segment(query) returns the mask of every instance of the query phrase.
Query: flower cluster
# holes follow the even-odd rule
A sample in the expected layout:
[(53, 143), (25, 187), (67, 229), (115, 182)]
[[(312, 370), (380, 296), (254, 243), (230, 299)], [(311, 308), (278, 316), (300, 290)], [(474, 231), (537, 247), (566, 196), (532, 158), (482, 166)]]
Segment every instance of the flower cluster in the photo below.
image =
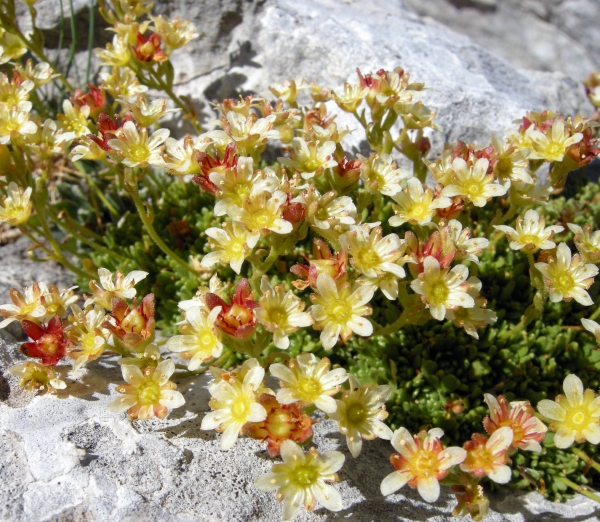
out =
[[(523, 336), (546, 312), (576, 308), (563, 327), (600, 340), (593, 284), (600, 264), (600, 233), (586, 202), (558, 209), (546, 203), (565, 188), (569, 173), (589, 164), (600, 152), (595, 120), (546, 111), (526, 113), (513, 131), (478, 145), (457, 140), (434, 157), (430, 136), (439, 129), (435, 112), (425, 104), (424, 86), (400, 67), (363, 74), (334, 90), (297, 78), (268, 87), (275, 99), (253, 95), (214, 103), (215, 116), (204, 130), (191, 99), (178, 95), (171, 55), (199, 35), (191, 22), (152, 15), (152, 1), (100, 2), (100, 13), (112, 30), (111, 42), (95, 52), (102, 69), (91, 84), (73, 86), (46, 58), (38, 38), (23, 34), (14, 21), (0, 15), (0, 225), (33, 241), (27, 254), (35, 260), (54, 260), (74, 272), (90, 292), (86, 297), (42, 283), (9, 293), (13, 303), (0, 306), (0, 329), (17, 320), (29, 338), (20, 349), (30, 359), (10, 369), (26, 389), (69, 392), (62, 361), (71, 360), (73, 371), (92, 366), (97, 358), (119, 355), (124, 383), (116, 385), (109, 409), (136, 419), (162, 418), (185, 402), (175, 382), (210, 370), (210, 411), (202, 419), (202, 429), (220, 432), (220, 447), (228, 451), (242, 435), (264, 442), (270, 457), (283, 459), (255, 483), (261, 490), (276, 490), (286, 520), (318, 503), (334, 511), (342, 509), (340, 493), (331, 485), (344, 462), (342, 453), (308, 450), (315, 423), (326, 416), (337, 424), (352, 457), (360, 456), (365, 439), (391, 439), (393, 472), (383, 479), (380, 490), (386, 496), (409, 484), (429, 503), (438, 500), (441, 484), (451, 485), (459, 503), (456, 512), (482, 518), (488, 505), (480, 483), (485, 478), (504, 485), (511, 479), (511, 457), (519, 451), (542, 452), (579, 442), (600, 443), (600, 399), (573, 374), (564, 381), (564, 394), (551, 401), (524, 388), (539, 375), (537, 364), (556, 370), (556, 358), (547, 352), (540, 364), (526, 346), (527, 366), (517, 365), (505, 345)], [(498, 383), (497, 392), (524, 393), (550, 423), (548, 429), (529, 402), (483, 393), (481, 379), (473, 389), (423, 356), (428, 347), (458, 342), (456, 365), (478, 378), (497, 371), (527, 375), (527, 382)], [(449, 444), (443, 431), (465, 429), (451, 417), (458, 411), (478, 423), (477, 400), (490, 407), (483, 428), (460, 447)], [(361, 127), (370, 150), (362, 155), (349, 151), (339, 116), (345, 112)], [(521, 302), (506, 304), (511, 284), (526, 287), (531, 284), (533, 298), (514, 319)], [(421, 402), (397, 373), (402, 372), (418, 388), (426, 381), (438, 403)], [(42, 103), (51, 80), (63, 86), (61, 101), (50, 112)], [(508, 258), (519, 271), (504, 290), (493, 279), (506, 270)], [(386, 426), (386, 404), (394, 404), (393, 423), (426, 428), (416, 433)], [(598, 107), (600, 78), (594, 73), (585, 83), (589, 99)], [(400, 344), (413, 330), (425, 335), (400, 357)], [(423, 420), (402, 409), (409, 402), (428, 414)], [(378, 367), (364, 370), (366, 355), (375, 353)], [(471, 355), (480, 351), (490, 355), (487, 367)], [(156, 291), (139, 297), (135, 285)], [(269, 376), (279, 381), (278, 389), (270, 389)], [(589, 371), (591, 358), (577, 366)], [(182, 120), (164, 124), (165, 116)]]

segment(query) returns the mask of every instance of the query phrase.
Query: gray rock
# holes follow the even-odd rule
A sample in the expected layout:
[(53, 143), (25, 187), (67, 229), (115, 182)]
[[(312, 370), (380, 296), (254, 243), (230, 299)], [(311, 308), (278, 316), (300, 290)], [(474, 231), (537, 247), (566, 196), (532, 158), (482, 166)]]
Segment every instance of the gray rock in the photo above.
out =
[[(268, 471), (272, 464), (258, 442), (242, 438), (230, 452), (219, 451), (217, 434), (200, 431), (200, 423), (207, 409), (206, 377), (180, 383), (188, 403), (163, 421), (129, 423), (124, 415), (112, 415), (105, 407), (121, 375), (113, 358), (92, 363), (86, 371), (67, 377), (69, 388), (56, 396), (37, 396), (21, 390), (6, 370), (21, 358), (16, 345), (0, 340), (0, 520), (23, 521), (123, 520), (208, 521), (279, 521), (281, 510), (274, 496), (256, 491), (251, 484), (257, 476)], [(466, 38), (423, 20), (397, 4), (382, 0), (348, 3), (337, 0), (200, 1), (178, 0), (167, 3), (157, 2), (157, 11), (194, 20), (203, 36), (173, 56), (179, 94), (189, 94), (204, 111), (205, 121), (214, 118), (207, 102), (250, 92), (268, 96), (267, 85), (288, 78), (302, 78), (336, 88), (353, 76), (356, 66), (366, 72), (400, 65), (429, 86), (423, 100), (437, 111), (444, 131), (434, 139), (438, 150), (444, 140), (466, 139), (486, 142), (492, 132), (502, 133), (527, 110), (549, 108), (569, 115), (584, 108), (585, 101), (577, 83), (558, 73), (524, 73)], [(424, 504), (410, 488), (385, 499), (379, 494), (379, 483), (392, 468), (386, 463), (392, 448), (386, 441), (369, 442), (359, 459), (352, 459), (331, 420), (316, 425), (314, 444), (321, 450), (340, 449), (348, 458), (339, 478), (345, 509), (336, 515), (320, 509), (297, 520), (448, 520), (455, 503), (447, 488), (436, 505)], [(555, 520), (571, 517), (580, 521), (594, 520), (595, 504), (580, 496), (563, 505), (549, 503), (538, 494), (523, 495), (506, 492), (493, 497), (490, 521)], [(69, 277), (55, 267), (27, 262), (22, 241), (0, 249), (0, 290), (6, 303), (6, 289), (39, 280), (69, 286)], [(36, 4), (49, 46), (60, 25), (57, 0), (41, 0)], [(77, 20), (85, 22), (86, 2), (73, 2)], [(77, 37), (77, 64), (85, 64), (85, 53)], [(480, 5), (494, 6), (502, 3), (478, 0)], [(94, 40), (106, 38), (100, 30)]]
[[(220, 451), (217, 433), (200, 431), (201, 420), (208, 409), (207, 377), (184, 380), (180, 385), (188, 402), (162, 421), (129, 423), (125, 414), (115, 415), (105, 409), (113, 390), (120, 374), (114, 358), (94, 363), (75, 378), (68, 379), (68, 389), (55, 396), (38, 396), (28, 393), (28, 400), (19, 404), (0, 402), (0, 519), (13, 522), (106, 521), (140, 521), (153, 520), (187, 522), (250, 521), (279, 522), (282, 511), (274, 495), (257, 491), (253, 486), (254, 478), (269, 471), (273, 463), (257, 441), (241, 438), (229, 452)], [(366, 444), (358, 460), (350, 456), (334, 422), (322, 420), (315, 428), (314, 445), (322, 451), (333, 449), (345, 452), (346, 460), (337, 486), (343, 497), (344, 510), (333, 514), (321, 508), (297, 517), (298, 521), (354, 520), (361, 521), (443, 521), (460, 520), (449, 516), (456, 502), (447, 488), (443, 488), (440, 500), (434, 505), (424, 503), (415, 491), (405, 487), (397, 494), (384, 499), (379, 492), (379, 483), (393, 469), (387, 461), (393, 450), (389, 442), (378, 440)], [(564, 504), (551, 503), (535, 492), (525, 495), (507, 491), (492, 496), (492, 511), (486, 522), (575, 519), (579, 521), (596, 521), (594, 502), (578, 496)], [(20, 359), (16, 345), (1, 343), (0, 369), (5, 376), (8, 363)], [(11, 376), (11, 395), (18, 392)]]
[(597, 21), (600, 16), (600, 3), (595, 0), (488, 0), (484, 2), (471, 0), (402, 0), (403, 4), (412, 11), (442, 24), (470, 37), (476, 42), (518, 66), (541, 71), (558, 71), (582, 81), (594, 70), (600, 68), (600, 42)]

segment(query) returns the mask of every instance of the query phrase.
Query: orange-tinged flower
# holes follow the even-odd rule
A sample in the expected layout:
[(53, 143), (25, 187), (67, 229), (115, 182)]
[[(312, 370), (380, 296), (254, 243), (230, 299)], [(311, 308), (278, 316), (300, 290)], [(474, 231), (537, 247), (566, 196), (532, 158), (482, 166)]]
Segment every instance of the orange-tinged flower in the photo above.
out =
[(326, 273), (332, 277), (338, 285), (345, 282), (347, 274), (348, 257), (346, 252), (342, 250), (337, 254), (332, 253), (326, 242), (319, 238), (314, 238), (312, 247), (313, 259), (303, 256), (310, 265), (295, 264), (290, 268), (290, 272), (302, 278), (291, 283), (300, 290), (306, 289), (309, 285), (312, 289), (316, 290), (316, 284), (319, 273)]
[(169, 58), (161, 47), (162, 41), (160, 35), (156, 33), (146, 36), (138, 32), (136, 39), (136, 45), (132, 48), (135, 56), (139, 61), (146, 62), (164, 62)]
[(21, 321), (22, 328), (33, 341), (23, 343), (21, 349), (28, 357), (39, 358), (42, 364), (54, 366), (65, 356), (69, 343), (64, 333), (64, 326), (59, 316), (55, 316), (44, 326), (40, 326), (33, 322), (26, 320)]
[(313, 436), (312, 425), (317, 422), (302, 412), (302, 406), (300, 402), (284, 405), (280, 404), (274, 396), (265, 393), (260, 396), (259, 402), (265, 408), (267, 416), (263, 421), (247, 423), (242, 430), (245, 435), (261, 441), (267, 441), (267, 450), (270, 457), (277, 457), (280, 453), (281, 444), (287, 439), (301, 444)]
[(226, 303), (221, 297), (213, 293), (208, 293), (205, 298), (206, 304), (210, 310), (218, 306), (222, 307), (215, 323), (218, 329), (227, 334), (241, 339), (249, 337), (254, 331), (256, 327), (257, 321), (254, 310), (260, 304), (253, 300), (253, 295), (248, 280), (244, 278), (239, 281), (233, 293), (230, 297), (231, 304)]
[(176, 369), (172, 360), (168, 359), (163, 361), (155, 367), (147, 367), (143, 370), (133, 365), (122, 365), (123, 376), (127, 384), (121, 385), (116, 388), (117, 392), (124, 395), (113, 398), (108, 405), (108, 409), (116, 413), (120, 413), (127, 410), (130, 420), (146, 420), (155, 416), (162, 419), (167, 415), (169, 408), (177, 408), (186, 403), (181, 393), (176, 391), (176, 384), (168, 379)]
[(503, 395), (498, 396), (497, 398), (490, 394), (484, 394), (485, 401), (488, 406), (490, 411), (490, 415), (485, 417), (483, 424), (486, 431), (490, 435), (500, 428), (507, 426), (511, 428), (513, 432), (513, 438), (509, 451), (520, 449), (528, 451), (541, 452), (542, 449), (540, 444), (543, 440), (547, 429), (543, 422), (534, 416), (534, 410), (527, 401), (515, 401), (509, 403)]
[(131, 309), (123, 299), (115, 297), (111, 301), (112, 307), (110, 316), (103, 326), (111, 331), (116, 339), (122, 343), (129, 349), (133, 351), (141, 351), (153, 340), (155, 324), (154, 311), (155, 306), (154, 299), (154, 294), (148, 294), (142, 300), (138, 307), (135, 301)]
[(504, 484), (509, 482), (511, 477), (511, 472), (510, 467), (506, 465), (508, 458), (508, 451), (513, 439), (513, 432), (510, 427), (504, 426), (494, 431), (488, 440), (486, 436), (478, 433), (474, 433), (471, 440), (466, 442), (463, 446), (467, 453), (466, 457), (460, 465), (462, 470), (479, 478), (486, 476), (497, 483)]
[(449, 447), (444, 449), (440, 439), (444, 434), (443, 430), (435, 427), (427, 432), (423, 430), (413, 437), (407, 429), (402, 427), (395, 431), (391, 441), (392, 445), (400, 453), (391, 455), (390, 460), (396, 471), (388, 475), (381, 484), (381, 492), (385, 496), (393, 493), (408, 483), (410, 487), (417, 488), (422, 498), (428, 502), (434, 502), (438, 499), (440, 492), (439, 482), (448, 474), (451, 467), (461, 463), (466, 458), (466, 451), (458, 447)]

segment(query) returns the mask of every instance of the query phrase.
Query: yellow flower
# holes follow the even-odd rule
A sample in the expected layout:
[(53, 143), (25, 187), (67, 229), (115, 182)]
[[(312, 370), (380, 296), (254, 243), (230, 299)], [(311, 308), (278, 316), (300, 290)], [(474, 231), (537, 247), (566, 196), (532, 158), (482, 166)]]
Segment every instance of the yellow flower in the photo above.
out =
[(333, 278), (324, 272), (318, 275), (316, 283), (318, 294), (311, 294), (311, 300), (313, 304), (309, 311), (315, 322), (314, 328), (322, 331), (320, 338), (323, 347), (327, 350), (333, 349), (340, 336), (345, 342), (353, 333), (363, 336), (370, 336), (373, 332), (373, 325), (363, 316), (372, 314), (372, 309), (367, 305), (373, 297), (376, 287), (369, 284), (359, 286), (352, 291), (350, 283), (344, 283), (338, 288)]
[(288, 103), (294, 103), (298, 94), (298, 90), (305, 88), (302, 84), (303, 84), (303, 80), (300, 80), (297, 84), (295, 80), (284, 80), (283, 84), (272, 84), (268, 86), (269, 90), (279, 99)]
[(171, 174), (181, 176), (191, 174), (196, 174), (200, 173), (200, 167), (196, 159), (196, 155), (199, 151), (192, 137), (188, 135), (181, 141), (168, 137), (165, 142), (165, 149), (163, 157), (165, 161), (164, 169)]
[(88, 126), (89, 122), (90, 107), (86, 104), (79, 109), (75, 108), (69, 100), (64, 100), (62, 105), (64, 114), (59, 114), (58, 119), (66, 131), (71, 132), (77, 137), (84, 136), (91, 133), (91, 132)]
[(561, 226), (556, 226), (545, 227), (545, 220), (534, 210), (528, 210), (525, 215), (517, 218), (515, 230), (511, 227), (503, 225), (494, 226), (494, 228), (503, 232), (507, 235), (510, 241), (509, 245), (512, 250), (522, 250), (527, 253), (534, 253), (541, 249), (552, 249), (557, 245), (550, 240), (555, 233), (561, 233), (565, 228)]
[(107, 43), (106, 49), (95, 49), (94, 52), (100, 61), (102, 65), (117, 67), (122, 67), (127, 65), (131, 59), (131, 51), (127, 39), (115, 34), (111, 43)]
[(209, 242), (213, 251), (205, 255), (201, 261), (201, 266), (206, 267), (210, 267), (217, 263), (228, 264), (239, 275), (245, 257), (251, 253), (259, 238), (257, 234), (249, 234), (247, 230), (238, 223), (227, 221), (221, 226), (224, 228), (210, 228), (206, 230), (206, 234), (209, 238)]
[(335, 412), (337, 407), (336, 401), (332, 397), (340, 390), (341, 384), (347, 380), (348, 376), (345, 369), (339, 368), (329, 371), (330, 361), (326, 358), (322, 358), (317, 363), (317, 358), (311, 353), (305, 353), (289, 361), (287, 366), (280, 363), (272, 364), (269, 369), (271, 375), (280, 379), (281, 389), (277, 391), (277, 401), (284, 405), (300, 401), (307, 406), (314, 404), (318, 408), (328, 414)]
[(454, 310), (447, 310), (445, 317), (456, 325), (465, 329), (466, 333), (479, 340), (477, 329), (493, 324), (497, 321), (497, 316), (495, 312), (485, 308), (487, 300), (479, 295), (482, 285), (481, 281), (476, 277), (471, 277), (467, 280), (468, 286), (468, 294), (473, 298), (475, 305), (471, 308), (458, 307)]
[(274, 171), (270, 169), (260, 170), (254, 170), (253, 165), (253, 159), (249, 157), (239, 157), (235, 168), (226, 168), (220, 171), (216, 170), (209, 173), (209, 179), (216, 186), (218, 190), (217, 196), (219, 199), (215, 205), (214, 211), (216, 216), (229, 215), (229, 208), (234, 207), (243, 208), (244, 201), (251, 195), (259, 195), (265, 192), (273, 193), (278, 189), (280, 182)]
[(339, 94), (334, 91), (332, 93), (334, 100), (341, 109), (347, 112), (353, 112), (358, 109), (369, 90), (369, 89), (358, 84), (351, 85), (345, 81), (343, 88), (343, 93)]
[(478, 256), (489, 244), (489, 240), (485, 238), (471, 238), (471, 230), (468, 228), (463, 228), (461, 223), (455, 219), (449, 221), (447, 226), (442, 231), (443, 234), (447, 234), (448, 239), (452, 242), (456, 250), (454, 260), (459, 261), (466, 260), (474, 263), (479, 264)]
[(584, 390), (582, 381), (575, 374), (569, 374), (563, 382), (564, 395), (558, 395), (554, 401), (545, 399), (540, 401), (537, 406), (538, 411), (545, 417), (552, 421), (549, 426), (550, 430), (555, 432), (554, 441), (555, 446), (562, 449), (568, 448), (575, 442), (582, 442), (587, 441), (593, 444), (600, 444), (600, 398), (590, 389)]
[(324, 169), (335, 167), (338, 163), (331, 157), (336, 148), (336, 144), (332, 141), (327, 141), (321, 145), (311, 142), (308, 143), (302, 138), (297, 137), (292, 139), (292, 144), (293, 150), (290, 158), (281, 157), (277, 160), (282, 164), (291, 167), (300, 173), (304, 179), (308, 179), (312, 178), (316, 175), (322, 173)]
[(273, 194), (266, 192), (256, 195), (251, 195), (244, 200), (241, 208), (232, 206), (228, 209), (230, 217), (246, 226), (250, 233), (247, 239), (252, 243), (256, 244), (261, 234), (265, 231), (269, 231), (284, 235), (291, 233), (293, 230), (293, 225), (282, 217), (282, 207), (287, 201), (287, 194), (280, 190), (276, 190)]
[(431, 429), (427, 432), (423, 431), (413, 437), (406, 428), (402, 427), (395, 431), (391, 440), (392, 445), (400, 453), (391, 455), (390, 461), (397, 471), (391, 473), (381, 482), (381, 491), (384, 496), (390, 495), (408, 483), (410, 487), (417, 488), (422, 498), (428, 502), (434, 502), (439, 498), (440, 490), (439, 482), (448, 474), (451, 467), (461, 463), (466, 458), (466, 452), (462, 448), (456, 447), (444, 448), (440, 440), (444, 434), (443, 430), (436, 428)]
[(76, 137), (73, 132), (65, 132), (57, 127), (56, 121), (48, 119), (44, 121), (43, 125), (35, 135), (31, 137), (29, 146), (30, 150), (38, 156), (42, 161), (50, 158), (64, 154), (67, 148)]
[(586, 290), (592, 285), (594, 278), (598, 273), (598, 267), (592, 264), (584, 264), (579, 254), (572, 256), (569, 248), (566, 243), (562, 243), (557, 247), (556, 260), (551, 260), (549, 264), (541, 262), (535, 263), (535, 267), (541, 272), (544, 277), (545, 284), (549, 293), (549, 297), (552, 302), (569, 301), (573, 298), (579, 303), (585, 306), (590, 306), (594, 303)]
[(146, 420), (155, 416), (161, 419), (167, 415), (169, 408), (176, 408), (181, 406), (186, 402), (180, 392), (175, 391), (176, 384), (169, 380), (175, 369), (175, 365), (172, 360), (168, 359), (163, 361), (155, 367), (147, 367), (142, 370), (134, 365), (121, 365), (123, 377), (127, 384), (118, 386), (115, 391), (123, 395), (112, 399), (107, 406), (109, 410), (115, 413), (120, 413), (128, 410), (128, 415), (131, 420), (139, 419)]
[(514, 141), (519, 139), (505, 140), (502, 141), (493, 135), (491, 139), (491, 143), (497, 160), (493, 168), (494, 173), (502, 184), (509, 184), (513, 181), (518, 181), (529, 184), (535, 184), (534, 180), (528, 172), (528, 164), (529, 149), (524, 148), (520, 148), (518, 142)]
[(92, 304), (97, 304), (109, 310), (112, 308), (111, 301), (112, 297), (119, 297), (123, 299), (133, 299), (136, 295), (135, 285), (146, 277), (149, 273), (138, 270), (131, 271), (126, 277), (122, 271), (117, 270), (114, 275), (108, 270), (104, 268), (99, 268), (98, 273), (100, 285), (94, 280), (90, 281), (89, 286), (93, 296), (87, 300), (84, 305), (86, 307)]
[(117, 151), (122, 159), (123, 164), (132, 168), (137, 166), (144, 167), (148, 165), (159, 166), (164, 166), (164, 161), (161, 156), (162, 145), (169, 135), (169, 130), (165, 129), (158, 129), (148, 138), (148, 129), (143, 128), (138, 132), (135, 124), (131, 121), (127, 121), (123, 126), (122, 133), (120, 139), (111, 139), (108, 143), (111, 148)]
[(310, 226), (314, 227), (321, 230), (328, 230), (334, 227), (338, 224), (351, 225), (355, 223), (356, 207), (351, 197), (347, 196), (336, 197), (337, 193), (332, 191), (322, 195), (311, 185), (308, 191), (298, 196), (292, 200), (292, 203), (303, 203), (307, 208), (306, 219)]
[(48, 63), (44, 62), (40, 62), (34, 66), (33, 61), (28, 59), (24, 68), (21, 63), (16, 63), (14, 70), (23, 81), (32, 81), (35, 89), (51, 81), (52, 78), (56, 76)]
[(331, 418), (337, 421), (341, 433), (346, 435), (346, 442), (351, 453), (355, 458), (360, 454), (362, 447), (362, 439), (371, 440), (377, 437), (387, 440), (391, 439), (393, 434), (390, 428), (382, 422), (388, 415), (384, 405), (391, 395), (392, 389), (388, 384), (375, 387), (371, 384), (362, 387), (354, 375), (349, 374), (349, 390), (344, 391), (341, 400), (336, 400), (337, 410), (330, 414)]
[(343, 465), (345, 458), (341, 452), (335, 451), (329, 451), (321, 455), (312, 447), (305, 455), (301, 447), (291, 440), (284, 440), (281, 446), (281, 456), (283, 463), (274, 465), (270, 473), (259, 476), (254, 483), (257, 488), (264, 491), (277, 491), (278, 501), (283, 501), (283, 522), (291, 521), (299, 512), (302, 505), (310, 512), (314, 509), (317, 502), (331, 511), (340, 511), (343, 506), (342, 499), (337, 490), (324, 482), (336, 482), (338, 478), (337, 473)]
[(572, 145), (582, 140), (584, 134), (576, 133), (571, 136), (569, 131), (565, 132), (565, 126), (564, 121), (560, 119), (556, 119), (552, 125), (551, 129), (549, 129), (544, 133), (532, 125), (526, 130), (526, 139), (529, 139), (532, 145), (532, 150), (530, 154), (530, 159), (542, 159), (551, 162), (559, 162), (563, 160), (565, 151)]
[(199, 36), (194, 25), (188, 21), (177, 19), (173, 20), (163, 19), (162, 15), (157, 17), (151, 17), (154, 24), (152, 30), (160, 36), (166, 48), (167, 55), (173, 51), (184, 46)]
[(592, 231), (590, 224), (585, 224), (583, 228), (577, 225), (568, 222), (567, 226), (575, 236), (574, 241), (576, 247), (585, 262), (596, 264), (600, 262), (600, 231)]
[(74, 370), (79, 368), (88, 362), (97, 359), (108, 347), (107, 340), (110, 336), (110, 331), (103, 326), (107, 318), (103, 309), (99, 306), (91, 307), (87, 307), (83, 310), (76, 305), (72, 303), (71, 308), (74, 314), (68, 318), (69, 324), (65, 332), (68, 339), (72, 341), (75, 345), (74, 349), (68, 353), (69, 358), (75, 359), (73, 366)]
[(468, 277), (468, 268), (463, 265), (457, 265), (450, 270), (446, 268), (442, 270), (438, 260), (431, 256), (427, 256), (423, 263), (424, 270), (417, 278), (411, 282), (411, 287), (416, 293), (421, 295), (423, 301), (427, 306), (433, 318), (439, 320), (444, 320), (447, 310), (453, 310), (459, 307), (470, 308), (475, 307), (475, 301), (468, 293), (468, 285), (466, 281)]
[(3, 73), (0, 73), (0, 102), (6, 103), (9, 108), (16, 107), (21, 103), (28, 100), (30, 91), (34, 89), (34, 83), (28, 79), (20, 82), (10, 81), (7, 75)]
[(380, 155), (373, 153), (369, 158), (359, 155), (356, 156), (361, 160), (360, 175), (365, 187), (371, 192), (376, 194), (380, 193), (389, 196), (393, 196), (402, 190), (401, 181), (409, 178), (413, 175), (408, 171), (397, 167), (389, 154), (384, 154)]
[(423, 185), (417, 178), (412, 178), (407, 181), (407, 187), (403, 190), (392, 196), (392, 198), (398, 205), (391, 205), (396, 215), (391, 217), (388, 222), (392, 226), (399, 226), (407, 222), (414, 224), (424, 225), (432, 222), (436, 209), (449, 207), (453, 202), (447, 197), (439, 196), (434, 199), (433, 192), (430, 188), (424, 190)]
[(48, 366), (32, 361), (28, 361), (13, 366), (9, 369), (9, 373), (19, 379), (19, 385), (29, 391), (46, 391), (50, 393), (66, 388), (66, 383), (59, 378), (54, 366)]
[(37, 323), (45, 316), (47, 312), (42, 300), (43, 288), (35, 282), (33, 285), (24, 288), (22, 293), (12, 287), (9, 294), (13, 303), (0, 306), (0, 314), (5, 318), (0, 324), (0, 328), (3, 328), (15, 320), (21, 321), (26, 319), (31, 321)]
[(221, 450), (229, 450), (235, 443), (243, 426), (249, 422), (259, 422), (264, 420), (267, 415), (265, 408), (258, 401), (259, 397), (258, 390), (262, 384), (264, 376), (264, 369), (257, 364), (248, 370), (245, 374), (242, 382), (238, 379), (221, 379), (210, 384), (208, 389), (212, 397), (210, 405), (213, 410), (202, 419), (201, 430), (216, 430), (224, 433), (221, 439)]
[(167, 349), (173, 352), (180, 353), (184, 359), (190, 359), (188, 366), (188, 370), (193, 371), (199, 368), (201, 363), (210, 359), (219, 357), (222, 352), (223, 346), (217, 334), (215, 326), (215, 322), (222, 308), (221, 306), (216, 306), (208, 313), (199, 307), (193, 307), (187, 311), (185, 315), (186, 323), (179, 326), (180, 335), (171, 337), (166, 344)]
[(18, 106), (9, 107), (6, 103), (0, 103), (0, 145), (6, 145), (19, 134), (25, 137), (36, 133), (37, 129), (37, 124), (28, 120), (32, 109), (32, 105), (30, 101), (18, 103)]
[(442, 196), (450, 197), (461, 196), (467, 201), (478, 207), (483, 207), (491, 197), (501, 196), (505, 194), (507, 189), (501, 185), (494, 183), (494, 174), (486, 174), (489, 166), (489, 161), (484, 158), (479, 159), (474, 165), (470, 166), (461, 158), (455, 158), (452, 163), (452, 167), (454, 174), (451, 184), (447, 185), (442, 192)]
[(0, 222), (5, 222), (11, 225), (19, 225), (26, 222), (31, 214), (32, 206), (30, 199), (32, 192), (32, 188), (28, 186), (25, 190), (13, 182), (10, 182), (7, 188), (7, 194), (2, 205), (0, 205)]
[(0, 28), (0, 65), (17, 59), (24, 55), (28, 50), (21, 38)]
[(130, 68), (117, 66), (112, 68), (110, 73), (106, 72), (100, 73), (103, 88), (115, 99), (122, 98), (132, 98), (146, 92), (148, 88), (140, 84), (134, 72)]
[(486, 476), (495, 482), (501, 484), (505, 484), (509, 482), (511, 477), (511, 468), (506, 464), (508, 460), (508, 449), (511, 445), (513, 438), (513, 432), (510, 427), (504, 426), (494, 431), (489, 438), (479, 433), (474, 433), (471, 440), (467, 441), (462, 447), (467, 451), (467, 456), (460, 465), (461, 470), (478, 478)]
[(266, 145), (267, 139), (279, 139), (279, 132), (273, 129), (273, 123), (276, 119), (276, 115), (272, 115), (258, 119), (253, 112), (247, 117), (231, 111), (227, 113), (224, 128), (228, 135), (236, 142), (239, 156), (246, 156), (253, 152), (262, 152)]
[(397, 277), (402, 278), (406, 275), (404, 269), (396, 263), (403, 255), (402, 247), (404, 242), (395, 234), (390, 234), (382, 239), (382, 227), (375, 227), (370, 232), (365, 227), (351, 226), (351, 230), (339, 237), (340, 246), (351, 255), (351, 263), (356, 270), (368, 277), (373, 278), (378, 277), (386, 273), (391, 273)]
[(290, 290), (286, 294), (282, 285), (272, 287), (267, 277), (263, 276), (261, 283), (261, 289), (263, 294), (259, 301), (259, 307), (255, 309), (256, 318), (268, 331), (273, 332), (273, 341), (275, 346), (280, 349), (287, 349), (290, 343), (288, 335), (296, 331), (301, 327), (306, 327), (313, 324), (313, 318), (307, 313), (303, 312), (305, 303), (300, 299)]

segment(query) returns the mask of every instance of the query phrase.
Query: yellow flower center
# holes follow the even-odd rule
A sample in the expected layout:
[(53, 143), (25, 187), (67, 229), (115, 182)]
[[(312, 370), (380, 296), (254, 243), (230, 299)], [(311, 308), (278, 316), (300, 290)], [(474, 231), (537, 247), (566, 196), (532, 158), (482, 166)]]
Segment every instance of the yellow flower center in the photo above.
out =
[(504, 177), (508, 177), (511, 173), (513, 169), (513, 165), (512, 161), (508, 158), (500, 158), (496, 165), (497, 172), (499, 176)]
[(83, 353), (89, 355), (95, 354), (98, 350), (96, 347), (96, 336), (95, 332), (88, 332), (81, 337), (80, 341)]
[(128, 154), (131, 159), (136, 162), (143, 162), (147, 160), (150, 155), (150, 151), (145, 143), (143, 143), (130, 147)]
[(314, 484), (317, 480), (319, 475), (317, 470), (314, 466), (308, 465), (301, 465), (294, 468), (291, 473), (291, 481), (297, 486), (304, 488), (308, 487)]
[(313, 156), (303, 162), (303, 167), (305, 171), (309, 172), (313, 172), (320, 168), (321, 167), (321, 163), (318, 158), (317, 158)]
[(150, 381), (142, 384), (138, 389), (138, 402), (143, 405), (157, 404), (160, 398), (160, 386), (156, 382)]
[(268, 315), (271, 322), (277, 325), (283, 325), (287, 323), (288, 315), (285, 309), (281, 307), (275, 307), (269, 311)]
[(231, 406), (230, 412), (232, 417), (234, 421), (239, 422), (245, 423), (247, 419), (251, 412), (251, 404), (254, 402), (252, 397), (250, 397), (243, 395), (239, 395)]
[(270, 224), (271, 218), (270, 214), (265, 210), (260, 210), (252, 216), (252, 222), (251, 229), (257, 229), (266, 228)]
[(306, 376), (299, 379), (296, 384), (296, 391), (300, 399), (301, 400), (307, 403), (311, 403), (321, 395), (322, 391), (322, 387), (320, 383), (316, 378)]
[(410, 213), (415, 220), (420, 221), (427, 219), (430, 213), (429, 205), (425, 202), (418, 202), (413, 204), (412, 208), (410, 209)]
[(483, 191), (483, 183), (476, 181), (471, 181), (466, 183), (463, 188), (466, 196), (470, 198), (470, 199), (474, 199), (481, 196)]
[(590, 414), (590, 410), (584, 405), (572, 407), (567, 410), (567, 416), (565, 422), (566, 425), (570, 428), (577, 431), (585, 428), (588, 424), (596, 422), (595, 420)]
[(270, 435), (279, 438), (284, 439), (289, 437), (292, 427), (294, 424), (294, 420), (288, 411), (277, 411), (271, 414), (270, 414), (267, 420), (267, 429)]
[(372, 269), (376, 267), (381, 263), (381, 259), (377, 253), (371, 249), (362, 249), (356, 253), (356, 261), (365, 269)]
[(422, 477), (429, 477), (436, 476), (438, 473), (439, 463), (437, 454), (423, 449), (413, 455), (411, 459), (408, 462), (408, 466), (413, 476), (421, 478)]
[(556, 159), (561, 157), (564, 153), (564, 147), (562, 143), (558, 142), (550, 142), (545, 149), (544, 153), (547, 159)]
[(443, 281), (435, 282), (431, 287), (430, 292), (428, 299), (431, 304), (443, 304), (447, 299), (449, 294), (449, 290), (447, 286)]
[(553, 285), (559, 292), (564, 293), (571, 292), (575, 285), (575, 282), (571, 274), (566, 270), (560, 270), (552, 279)]
[(330, 319), (337, 323), (344, 324), (348, 322), (352, 316), (352, 308), (346, 301), (339, 300), (332, 305), (331, 305), (329, 309), (329, 313)]
[(492, 470), (494, 466), (494, 455), (483, 445), (478, 445), (477, 447), (467, 452), (467, 456), (464, 462), (465, 466), (470, 470), (483, 469), (486, 473)]
[(538, 236), (531, 234), (524, 234), (520, 236), (520, 242), (526, 244), (532, 244), (536, 246), (540, 244), (541, 240), (542, 239)]
[(347, 408), (346, 415), (349, 424), (357, 425), (362, 423), (365, 419), (367, 415), (367, 411), (362, 404), (363, 403), (357, 402), (352, 404)]

